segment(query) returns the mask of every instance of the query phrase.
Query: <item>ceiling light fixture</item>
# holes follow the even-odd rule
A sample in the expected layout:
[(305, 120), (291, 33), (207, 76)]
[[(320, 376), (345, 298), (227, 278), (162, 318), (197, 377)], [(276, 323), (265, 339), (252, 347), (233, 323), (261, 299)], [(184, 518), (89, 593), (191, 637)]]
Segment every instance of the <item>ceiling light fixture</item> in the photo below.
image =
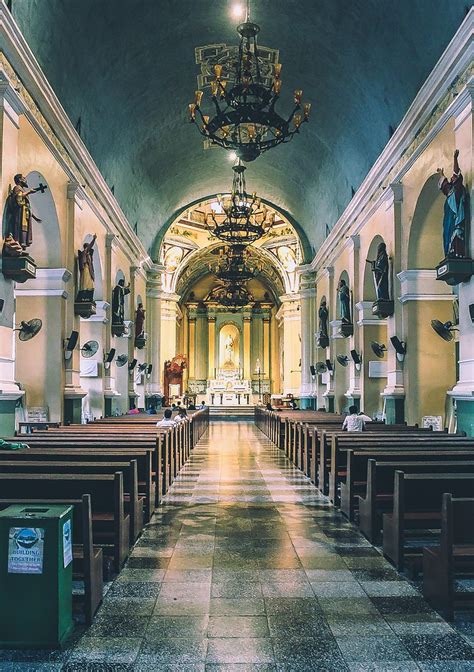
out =
[(240, 38), (239, 52), (236, 64), (226, 64), (226, 73), (222, 63), (214, 65), (214, 79), (210, 82), (212, 105), (214, 109), (213, 116), (202, 111), (201, 106), (204, 93), (201, 89), (195, 92), (194, 102), (189, 105), (189, 120), (196, 125), (200, 133), (209, 141), (226, 149), (235, 151), (237, 157), (247, 162), (252, 161), (266, 151), (284, 142), (290, 141), (299, 130), (301, 125), (309, 119), (311, 103), (302, 103), (302, 90), (294, 90), (294, 108), (286, 119), (276, 112), (275, 107), (280, 95), (282, 84), (280, 63), (273, 64), (273, 81), (269, 84), (265, 83), (261, 73), (257, 40), (261, 28), (250, 20), (250, 4), (247, 0), (245, 21), (236, 28)]
[(216, 196), (222, 208), (221, 214), (212, 209), (210, 213), (206, 213), (205, 222), (210, 233), (220, 239), (230, 244), (246, 245), (255, 242), (269, 231), (274, 223), (275, 213), (268, 210), (255, 193), (249, 195), (246, 190), (245, 175), (246, 168), (239, 162), (232, 168), (234, 173), (232, 191), (229, 197)]

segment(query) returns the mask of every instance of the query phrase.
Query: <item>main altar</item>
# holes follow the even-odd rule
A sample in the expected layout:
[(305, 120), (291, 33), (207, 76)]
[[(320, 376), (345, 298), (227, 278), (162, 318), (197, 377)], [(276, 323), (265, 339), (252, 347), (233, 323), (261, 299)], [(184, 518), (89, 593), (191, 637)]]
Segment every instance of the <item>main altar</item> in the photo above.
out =
[(223, 368), (215, 370), (215, 379), (208, 379), (208, 385), (206, 393), (207, 400), (207, 404), (213, 406), (219, 405), (223, 406), (252, 405), (252, 392), (251, 381), (243, 379), (241, 369), (229, 368)]

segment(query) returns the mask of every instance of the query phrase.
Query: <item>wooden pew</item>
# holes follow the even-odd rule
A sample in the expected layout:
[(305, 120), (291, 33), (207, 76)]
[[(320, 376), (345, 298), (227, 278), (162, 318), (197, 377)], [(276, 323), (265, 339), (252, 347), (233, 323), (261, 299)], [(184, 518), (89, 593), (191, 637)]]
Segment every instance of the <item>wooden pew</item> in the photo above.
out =
[(383, 553), (395, 565), (398, 570), (402, 570), (408, 564), (415, 570), (421, 566), (423, 548), (426, 544), (426, 535), (436, 540), (435, 531), (440, 529), (442, 496), (447, 490), (457, 497), (469, 497), (474, 491), (474, 474), (464, 473), (437, 473), (421, 474), (396, 471), (394, 481), (393, 511), (383, 515)]
[[(474, 450), (474, 438), (447, 434), (443, 432), (431, 432), (423, 434), (418, 432), (394, 433), (386, 431), (381, 435), (369, 432), (336, 434), (331, 436), (331, 455), (329, 473), (324, 472), (325, 484), (324, 494), (328, 494), (334, 504), (339, 505), (339, 483), (345, 479), (347, 462), (346, 454), (349, 449), (360, 450), (370, 449), (374, 451), (381, 450), (420, 450), (424, 448), (436, 448), (443, 449), (467, 447)], [(327, 463), (324, 468), (327, 470)]]
[(456, 590), (455, 580), (462, 578), (473, 578), (474, 574), (474, 498), (453, 498), (452, 493), (443, 493), (441, 516), (441, 530), (439, 546), (423, 548), (423, 593), (426, 600), (449, 620), (453, 620), (455, 609), (463, 609), (474, 604), (474, 593)]
[[(474, 452), (470, 450), (454, 450), (431, 450), (403, 452), (389, 451), (382, 453), (377, 453), (375, 457), (369, 453), (363, 457), (367, 459), (367, 481), (365, 487), (365, 496), (359, 496), (358, 519), (359, 529), (371, 543), (378, 543), (380, 539), (383, 513), (388, 511), (392, 507), (395, 471), (400, 470), (406, 473), (413, 472), (421, 473), (426, 472), (472, 471), (474, 462)], [(347, 501), (349, 494), (345, 492), (344, 497)]]
[(143, 508), (144, 500), (138, 493), (137, 460), (132, 460), (128, 462), (120, 462), (114, 461), (104, 462), (69, 461), (45, 460), (0, 460), (0, 473), (60, 474), (64, 473), (99, 474), (104, 473), (113, 474), (118, 471), (123, 472), (124, 492), (124, 499), (128, 507), (128, 512), (130, 516), (130, 547), (134, 544), (143, 530), (144, 522)]
[[(80, 500), (62, 500), (62, 504), (73, 505), (73, 580), (84, 582), (84, 593), (83, 606), (86, 624), (90, 625), (96, 612), (102, 601), (103, 595), (103, 555), (102, 548), (93, 545), (92, 511), (90, 494), (84, 494)], [(0, 510), (15, 504), (36, 505), (58, 504), (57, 500), (42, 500), (30, 499), (0, 499)], [(79, 601), (79, 597), (75, 595), (74, 599)]]
[(123, 473), (119, 471), (113, 474), (85, 474), (81, 473), (61, 474), (4, 473), (0, 473), (0, 492), (3, 500), (14, 498), (23, 502), (23, 498), (64, 502), (70, 499), (81, 499), (83, 494), (91, 494), (94, 543), (102, 547), (105, 553), (113, 557), (115, 571), (119, 572), (129, 554), (130, 542), (130, 517), (124, 511)]
[(50, 447), (35, 447), (14, 452), (0, 450), (0, 468), (3, 461), (37, 461), (41, 462), (58, 461), (76, 461), (80, 463), (85, 462), (102, 464), (107, 463), (111, 464), (136, 461), (138, 474), (138, 496), (144, 499), (143, 516), (145, 522), (149, 521), (154, 510), (158, 504), (156, 491), (152, 478), (152, 465), (153, 449), (145, 450), (110, 449), (105, 452), (95, 448), (82, 448), (78, 445), (69, 447), (54, 446)]

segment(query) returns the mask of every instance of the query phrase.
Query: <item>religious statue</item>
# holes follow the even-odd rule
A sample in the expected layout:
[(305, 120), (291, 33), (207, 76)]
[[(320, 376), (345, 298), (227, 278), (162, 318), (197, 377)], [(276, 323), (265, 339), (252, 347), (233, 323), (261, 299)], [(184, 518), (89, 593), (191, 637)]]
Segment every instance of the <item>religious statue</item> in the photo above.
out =
[(328, 312), (326, 299), (323, 298), (321, 302), (320, 307), (318, 312), (319, 320), (320, 333), (328, 337), (328, 320), (329, 312)]
[(349, 288), (346, 283), (344, 279), (340, 279), (337, 289), (339, 299), (340, 317), (343, 323), (348, 324), (352, 324), (350, 302), (350, 293)]
[(136, 311), (135, 318), (135, 338), (143, 338), (144, 332), (145, 310), (142, 303), (139, 303)]
[(124, 297), (130, 293), (130, 282), (126, 287), (124, 279), (120, 279), (114, 288), (112, 294), (112, 324), (123, 325), (124, 321)]
[(3, 251), (5, 255), (18, 256), (18, 246), (21, 246), (22, 253), (26, 255), (26, 248), (32, 245), (32, 219), (39, 223), (42, 221), (32, 212), (29, 195), (38, 192), (44, 193), (48, 186), (41, 184), (36, 188), (29, 188), (26, 178), (21, 174), (14, 175), (15, 186), (10, 191), (7, 199), (5, 219), (6, 223), (4, 249)]
[(462, 258), (466, 256), (465, 219), (466, 191), (463, 182), (463, 177), (458, 162), (459, 150), (455, 150), (453, 164), (453, 173), (450, 180), (444, 175), (443, 169), (438, 169), (439, 179), (438, 186), (446, 198), (444, 207), (443, 228), (443, 243), (445, 258)]
[(225, 344), (225, 354), (226, 352), (225, 362), (233, 363), (233, 358), (234, 340), (230, 334), (226, 337)]
[(367, 263), (370, 263), (373, 276), (377, 301), (381, 300), (386, 301), (390, 301), (389, 292), (389, 259), (386, 250), (386, 244), (382, 242), (378, 245), (377, 252), (377, 256), (375, 260), (366, 259)]
[(93, 255), (94, 251), (93, 247), (97, 237), (95, 233), (91, 241), (83, 244), (83, 249), (78, 251), (79, 281), (79, 290), (77, 295), (76, 302), (93, 302), (94, 298), (94, 285), (95, 277), (93, 263)]

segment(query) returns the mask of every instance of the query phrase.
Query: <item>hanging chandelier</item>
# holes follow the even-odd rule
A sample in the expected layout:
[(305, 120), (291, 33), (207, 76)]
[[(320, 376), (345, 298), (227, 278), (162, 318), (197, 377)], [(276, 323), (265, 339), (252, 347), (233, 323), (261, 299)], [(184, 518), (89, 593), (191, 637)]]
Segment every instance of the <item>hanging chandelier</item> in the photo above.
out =
[(256, 241), (268, 232), (273, 225), (275, 216), (275, 212), (269, 212), (254, 192), (251, 196), (246, 192), (245, 175), (246, 168), (239, 162), (233, 166), (234, 175), (231, 195), (227, 197), (217, 196), (220, 212), (211, 211), (211, 213), (206, 214), (205, 221), (207, 228), (212, 235), (230, 244), (248, 245)]
[(275, 111), (275, 107), (281, 91), (281, 63), (273, 64), (273, 80), (271, 84), (266, 84), (261, 73), (257, 40), (260, 27), (250, 21), (249, 0), (247, 0), (246, 20), (236, 28), (240, 36), (240, 42), (237, 63), (227, 65), (228, 72), (224, 72), (223, 64), (215, 64), (214, 69), (215, 79), (211, 81), (211, 95), (214, 111), (213, 115), (204, 114), (201, 108), (203, 91), (196, 90), (194, 102), (189, 105), (190, 121), (196, 124), (199, 131), (207, 140), (226, 149), (235, 151), (239, 158), (247, 162), (252, 161), (269, 149), (285, 142), (289, 142), (299, 130), (302, 123), (308, 121), (312, 103), (302, 103), (302, 90), (294, 90), (294, 108), (286, 119)]
[(216, 262), (209, 264), (209, 270), (221, 280), (225, 282), (236, 282), (249, 280), (262, 271), (262, 265), (257, 261), (253, 261), (250, 254), (243, 245), (234, 245), (229, 247), (222, 247), (217, 250), (218, 257)]
[(224, 287), (221, 288), (216, 298), (219, 304), (226, 307), (236, 310), (245, 306), (253, 301), (253, 297), (249, 292), (245, 282), (235, 282), (233, 283), (225, 283)]

